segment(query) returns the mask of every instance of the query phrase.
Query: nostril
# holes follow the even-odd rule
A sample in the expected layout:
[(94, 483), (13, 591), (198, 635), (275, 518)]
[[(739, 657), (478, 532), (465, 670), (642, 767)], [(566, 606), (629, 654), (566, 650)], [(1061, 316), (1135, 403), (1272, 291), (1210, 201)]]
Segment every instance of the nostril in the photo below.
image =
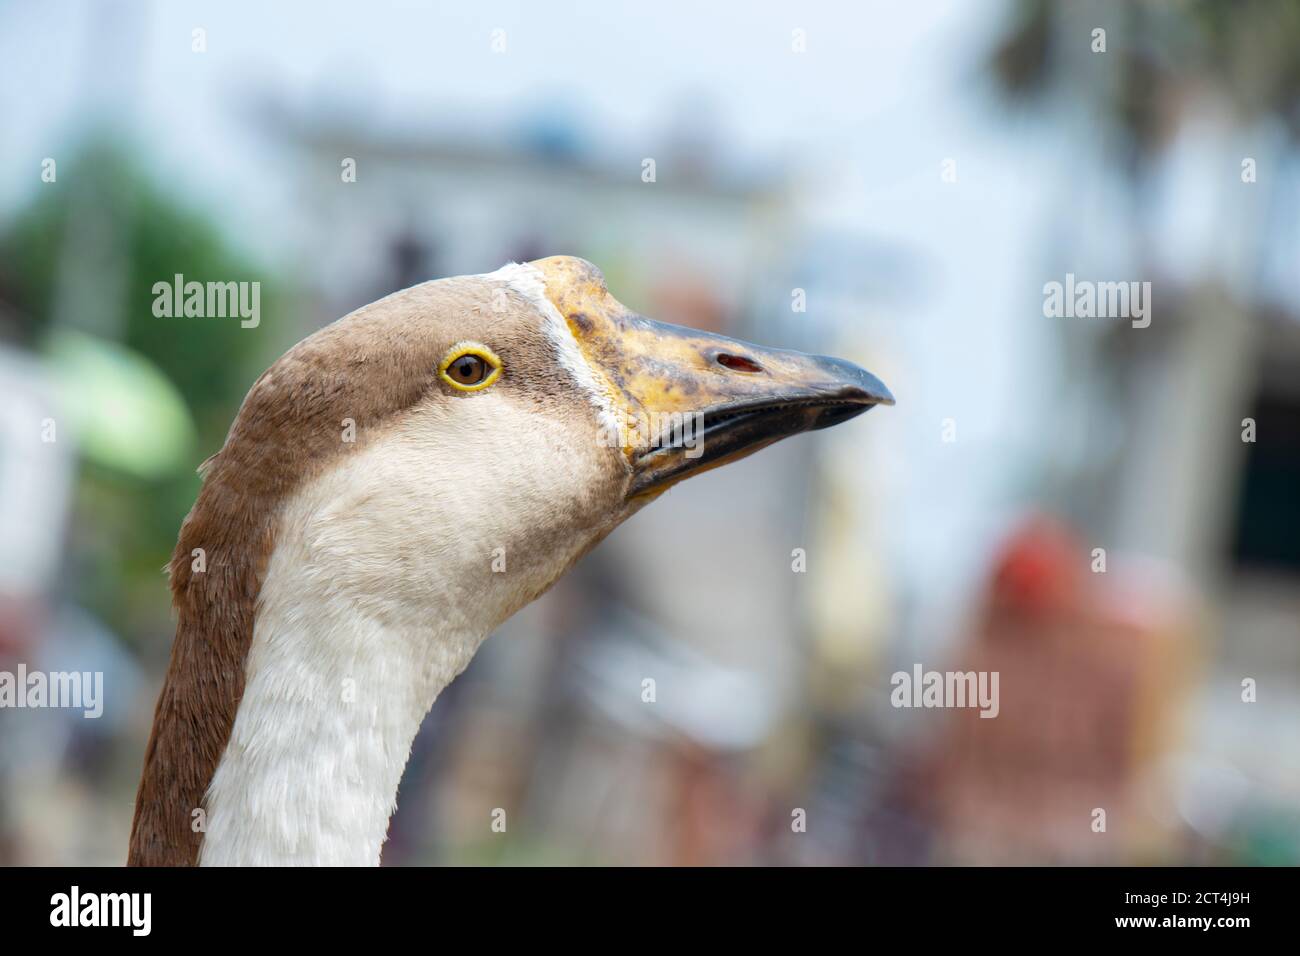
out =
[(716, 361), (721, 365), (733, 371), (748, 373), (758, 373), (763, 371), (762, 366), (748, 357), (726, 353), (719, 353), (716, 357)]

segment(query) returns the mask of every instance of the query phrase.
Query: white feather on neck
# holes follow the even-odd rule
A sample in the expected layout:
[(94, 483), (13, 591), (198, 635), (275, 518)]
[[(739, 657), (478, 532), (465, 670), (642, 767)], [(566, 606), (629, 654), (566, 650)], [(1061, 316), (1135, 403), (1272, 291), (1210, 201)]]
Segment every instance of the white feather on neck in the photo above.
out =
[(287, 561), (274, 561), (254, 633), (245, 691), (226, 751), (205, 800), (210, 814), (199, 862), (203, 865), (375, 865), (379, 860), (401, 777), (419, 724), (442, 688), (467, 665), (483, 636), (448, 628), (411, 630), (341, 606)]

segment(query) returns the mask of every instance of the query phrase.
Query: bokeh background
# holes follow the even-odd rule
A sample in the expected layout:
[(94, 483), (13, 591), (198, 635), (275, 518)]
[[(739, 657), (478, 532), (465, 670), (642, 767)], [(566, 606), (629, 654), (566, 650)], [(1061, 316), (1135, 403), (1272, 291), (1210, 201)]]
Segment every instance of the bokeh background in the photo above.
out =
[[(657, 318), (857, 360), (891, 385), (899, 405), (685, 483), (616, 533), (553, 590), (498, 632), (432, 709), (405, 775), (385, 863), (1300, 863), (1300, 6), (1270, 2), (683, 3), (0, 2), (0, 669), (103, 670), (106, 712), (0, 709), (0, 863), (121, 863), (147, 730), (173, 632), (163, 567), (197, 489), (196, 465), (217, 449), (248, 385), (288, 345), (361, 304), (416, 282), (561, 252), (594, 260), (621, 301)], [(890, 707), (890, 674), (914, 667), (1000, 671), (1000, 715)], [(188, 279), (262, 282), (261, 321), (154, 317), (152, 285), (179, 272)], [(1152, 282), (1152, 322), (1044, 317), (1043, 286), (1066, 278)], [(509, 812), (507, 834), (488, 827), (495, 807)], [(642, 702), (643, 678), (656, 679), (657, 702)]]

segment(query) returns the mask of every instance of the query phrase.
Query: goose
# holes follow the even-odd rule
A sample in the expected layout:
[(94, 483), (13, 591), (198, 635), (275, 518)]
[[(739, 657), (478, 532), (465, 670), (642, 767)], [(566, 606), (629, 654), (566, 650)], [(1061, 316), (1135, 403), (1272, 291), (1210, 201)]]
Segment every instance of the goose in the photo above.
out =
[(301, 340), (255, 380), (220, 450), (200, 467), (202, 484), (168, 568), (178, 624), (143, 763), (128, 850), (129, 865), (377, 865), (415, 733), (441, 690), (463, 671), (488, 633), (543, 592), (613, 529), (677, 482), (794, 434), (839, 423), (894, 399), (878, 377), (847, 361), (764, 347), (647, 319), (612, 298), (600, 271), (586, 260), (560, 255), (477, 275), (424, 282), (371, 303)]

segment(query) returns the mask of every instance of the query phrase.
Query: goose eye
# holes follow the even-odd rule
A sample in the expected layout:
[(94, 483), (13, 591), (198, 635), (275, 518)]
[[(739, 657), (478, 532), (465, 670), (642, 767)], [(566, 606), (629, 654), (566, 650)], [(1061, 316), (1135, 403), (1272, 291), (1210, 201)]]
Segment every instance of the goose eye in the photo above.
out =
[(464, 355), (454, 361), (448, 368), (448, 375), (458, 384), (469, 386), (478, 384), (487, 376), (487, 363), (477, 355)]
[(439, 369), (442, 379), (448, 384), (459, 390), (472, 391), (483, 389), (493, 384), (500, 375), (502, 364), (495, 354), (484, 346), (472, 343), (460, 343), (450, 351)]

